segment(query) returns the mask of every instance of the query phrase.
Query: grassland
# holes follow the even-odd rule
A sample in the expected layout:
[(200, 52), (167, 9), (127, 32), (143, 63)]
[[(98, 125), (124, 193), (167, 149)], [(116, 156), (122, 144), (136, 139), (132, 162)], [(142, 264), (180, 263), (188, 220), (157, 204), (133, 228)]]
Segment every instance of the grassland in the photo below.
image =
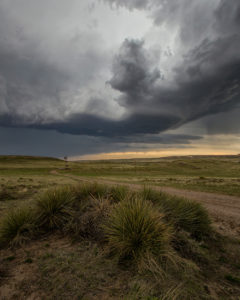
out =
[[(230, 237), (219, 234), (211, 224), (206, 209), (196, 202), (149, 189), (143, 189), (144, 185), (175, 187), (181, 189), (202, 191), (239, 196), (240, 171), (240, 157), (176, 157), (164, 159), (80, 162), (65, 162), (61, 160), (49, 158), (19, 157), (1, 156), (0, 164), (0, 299), (144, 299), (148, 300), (201, 299), (239, 299), (240, 291), (240, 242), (239, 237)], [(95, 184), (82, 185), (81, 179), (86, 179), (93, 182), (101, 179), (110, 182), (128, 183), (129, 188)], [(140, 184), (142, 188), (135, 190), (130, 189), (133, 183)]]
[[(152, 185), (176, 187), (176, 188), (217, 193), (240, 196), (240, 191), (239, 187), (240, 181), (240, 156), (212, 156), (174, 157), (158, 159), (96, 161), (68, 162), (69, 169), (65, 170), (65, 162), (57, 159), (47, 158), (43, 158), (0, 156), (0, 182), (4, 183), (8, 182), (10, 185), (20, 179), (23, 181), (29, 179), (47, 178), (51, 181), (59, 181), (59, 176), (50, 172), (55, 170), (62, 175), (73, 175), (82, 178), (96, 179), (103, 178), (110, 180), (121, 182), (128, 182)], [(63, 181), (68, 179), (61, 177)]]
[(75, 176), (94, 178), (106, 178), (110, 180), (115, 180), (123, 182), (128, 182), (137, 183), (160, 186), (167, 186), (190, 190), (211, 192), (216, 193), (221, 193), (231, 195), (240, 196), (240, 191), (239, 187), (240, 181), (240, 156), (204, 157), (187, 157), (140, 160), (125, 160), (90, 162), (84, 162), (73, 164), (70, 173)]

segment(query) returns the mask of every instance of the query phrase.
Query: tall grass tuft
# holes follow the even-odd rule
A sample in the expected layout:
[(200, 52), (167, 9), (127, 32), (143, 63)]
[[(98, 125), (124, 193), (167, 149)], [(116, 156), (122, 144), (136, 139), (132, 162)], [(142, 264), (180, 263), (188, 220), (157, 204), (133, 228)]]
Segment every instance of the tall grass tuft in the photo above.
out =
[(33, 237), (36, 231), (36, 228), (34, 220), (34, 214), (29, 208), (23, 207), (11, 211), (4, 217), (1, 223), (0, 228), (0, 242), (2, 245), (9, 244), (12, 246), (20, 246)]
[(67, 187), (64, 187), (56, 189), (50, 190), (46, 192), (37, 200), (36, 205), (37, 220), (40, 227), (47, 229), (47, 230), (52, 229), (62, 229), (63, 225), (68, 222), (71, 217), (72, 213), (72, 206), (74, 202), (74, 195), (71, 189)]
[(83, 206), (74, 212), (72, 217), (69, 222), (65, 225), (64, 231), (66, 234), (70, 234), (75, 240), (79, 240), (85, 239), (97, 241), (104, 241), (104, 236), (102, 226), (108, 215), (111, 208), (111, 204), (109, 198), (96, 198), (92, 196), (88, 201), (86, 206)]
[(196, 202), (187, 199), (169, 195), (161, 192), (154, 191), (150, 189), (144, 189), (141, 193), (146, 200), (149, 200), (156, 204), (160, 206), (164, 212), (169, 222), (173, 223), (176, 228), (180, 228), (185, 230), (190, 233), (194, 237), (198, 239), (208, 235), (211, 231), (211, 222), (207, 210), (200, 204)]
[(117, 186), (113, 186), (109, 188), (109, 197), (113, 198), (112, 199), (112, 202), (116, 203), (123, 200), (127, 197), (128, 197), (130, 193), (127, 187), (118, 185)]
[(138, 197), (133, 197), (122, 201), (116, 205), (109, 218), (108, 222), (104, 227), (106, 237), (109, 243), (110, 248), (121, 257), (127, 257), (137, 259), (148, 252), (158, 255), (165, 251), (169, 243), (171, 236), (171, 232), (169, 226), (164, 221), (164, 216), (154, 208), (151, 203)]
[(76, 200), (81, 201), (83, 201), (89, 199), (89, 197), (102, 197), (106, 196), (108, 190), (108, 186), (102, 184), (94, 183), (83, 183), (85, 184), (80, 184), (74, 187), (73, 191), (75, 196)]
[(5, 186), (1, 186), (3, 187), (0, 187), (0, 201), (2, 201), (11, 200), (15, 198), (15, 196), (12, 190), (9, 188)]

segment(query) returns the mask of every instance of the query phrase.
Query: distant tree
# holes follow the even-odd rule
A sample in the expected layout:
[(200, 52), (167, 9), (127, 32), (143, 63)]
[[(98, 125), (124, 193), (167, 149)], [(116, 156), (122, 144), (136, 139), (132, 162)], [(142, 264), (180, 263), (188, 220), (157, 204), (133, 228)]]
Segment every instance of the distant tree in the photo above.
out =
[(64, 156), (65, 166), (66, 170), (68, 167), (68, 157), (66, 156)]

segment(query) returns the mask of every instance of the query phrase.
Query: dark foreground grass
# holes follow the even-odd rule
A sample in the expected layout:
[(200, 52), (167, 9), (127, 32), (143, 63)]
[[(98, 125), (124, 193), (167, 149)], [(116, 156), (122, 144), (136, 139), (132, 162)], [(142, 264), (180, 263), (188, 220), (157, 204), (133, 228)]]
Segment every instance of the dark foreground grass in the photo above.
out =
[[(1, 246), (12, 246), (15, 251), (32, 239), (38, 240), (54, 233), (66, 238), (70, 238), (74, 243), (65, 250), (60, 248), (42, 256), (34, 258), (28, 257), (24, 259), (24, 265), (32, 265), (38, 261), (38, 278), (33, 284), (38, 286), (46, 299), (70, 299), (75, 296), (81, 299), (187, 299), (212, 299), (210, 290), (206, 285), (206, 276), (210, 282), (221, 276), (215, 272), (223, 253), (222, 243), (217, 241), (207, 213), (202, 206), (191, 201), (146, 189), (138, 192), (132, 192), (122, 187), (115, 187), (97, 184), (84, 184), (86, 185), (69, 186), (50, 190), (41, 195), (33, 204), (31, 209), (23, 208), (9, 212), (1, 221), (0, 230), (0, 238)], [(234, 268), (232, 269), (220, 278), (227, 284), (233, 284), (233, 291), (238, 290), (238, 284), (226, 274), (230, 274), (235, 279), (239, 277)], [(226, 291), (219, 290), (219, 295), (230, 295)], [(24, 295), (29, 297), (27, 288)], [(226, 259), (221, 259), (226, 265)]]
[(23, 245), (25, 242), (30, 240), (35, 235), (37, 231), (33, 212), (27, 207), (23, 207), (11, 211), (6, 214), (1, 223), (0, 232), (0, 244), (3, 245), (8, 244), (12, 246), (16, 246)]

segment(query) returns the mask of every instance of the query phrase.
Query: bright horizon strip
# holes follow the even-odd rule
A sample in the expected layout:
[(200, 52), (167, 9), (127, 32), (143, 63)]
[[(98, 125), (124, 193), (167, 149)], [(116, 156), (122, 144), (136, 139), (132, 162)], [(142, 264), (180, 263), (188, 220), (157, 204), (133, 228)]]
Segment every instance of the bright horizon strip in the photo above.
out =
[(172, 147), (160, 149), (155, 148), (144, 151), (143, 150), (127, 151), (126, 152), (122, 151), (111, 152), (109, 153), (105, 152), (94, 154), (90, 154), (75, 156), (70, 156), (68, 160), (98, 160), (123, 159), (146, 158), (155, 158), (171, 156), (180, 156), (203, 155), (238, 155), (240, 152), (240, 135), (217, 135), (213, 136), (205, 136), (202, 140), (195, 144), (191, 144), (187, 147), (183, 148), (177, 147)]
[(172, 156), (181, 156), (202, 155), (236, 155), (239, 153), (235, 151), (223, 151), (196, 149), (167, 149), (169, 150), (157, 151), (149, 151), (141, 152), (143, 151), (135, 152), (120, 152), (104, 153), (88, 155), (70, 157), (69, 160), (73, 161), (76, 160), (101, 160), (122, 159), (147, 158), (156, 158)]

